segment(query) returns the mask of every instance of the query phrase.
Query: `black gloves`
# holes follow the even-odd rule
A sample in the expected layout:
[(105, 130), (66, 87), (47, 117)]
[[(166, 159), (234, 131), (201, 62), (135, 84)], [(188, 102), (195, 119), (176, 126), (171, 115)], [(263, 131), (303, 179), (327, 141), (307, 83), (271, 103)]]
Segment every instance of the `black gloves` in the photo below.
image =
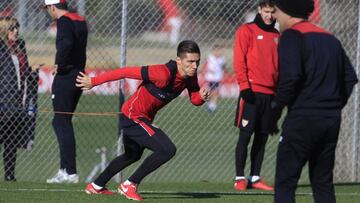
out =
[(249, 88), (250, 89), (247, 89), (240, 91), (240, 97), (244, 99), (246, 101), (244, 102), (250, 103), (254, 103), (255, 99), (255, 96), (253, 91)]
[(271, 110), (272, 112), (270, 118), (269, 125), (270, 123), (270, 135), (276, 135), (279, 131), (278, 124), (277, 126), (278, 121), (281, 117), (283, 108), (280, 106), (274, 101), (272, 101), (271, 106)]

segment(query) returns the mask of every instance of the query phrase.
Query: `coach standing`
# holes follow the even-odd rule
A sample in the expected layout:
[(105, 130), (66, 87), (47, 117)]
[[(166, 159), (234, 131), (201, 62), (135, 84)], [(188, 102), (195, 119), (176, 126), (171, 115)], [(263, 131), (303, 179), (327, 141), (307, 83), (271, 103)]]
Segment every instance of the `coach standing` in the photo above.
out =
[(74, 132), (72, 122), (72, 114), (75, 110), (82, 92), (83, 91), (75, 86), (76, 77), (79, 73), (84, 71), (86, 60), (86, 48), (88, 31), (85, 19), (77, 14), (68, 12), (67, 3), (65, 0), (45, 0), (45, 6), (52, 19), (56, 21), (57, 25), (55, 66), (56, 72), (52, 87), (52, 99), (53, 107), (55, 112), (67, 112), (71, 114), (55, 113), (52, 123), (57, 137), (60, 153), (60, 168), (56, 175), (47, 181), (47, 183), (77, 183), (79, 178), (77, 174), (76, 165), (76, 150)]
[(277, 154), (275, 186), (275, 203), (295, 203), (295, 192), (302, 168), (308, 161), (309, 165), (309, 177), (311, 182), (315, 203), (331, 203), (336, 202), (333, 181), (333, 173), (335, 154), (341, 120), (341, 110), (345, 106), (354, 86), (358, 81), (354, 69), (339, 40), (327, 31), (310, 23), (307, 19), (314, 9), (314, 0), (275, 0), (276, 7), (275, 18), (279, 23), (282, 34), (278, 49), (279, 57), (279, 68), (280, 74), (277, 93), (272, 106), (277, 113), (272, 115), (280, 115), (280, 110), (286, 105), (288, 109), (288, 113), (282, 126), (283, 130), (281, 136)]
[[(277, 47), (279, 32), (274, 28), (275, 22), (273, 15), (275, 9), (273, 0), (260, 0), (258, 7), (258, 13), (252, 23), (241, 25), (236, 32), (234, 46), (234, 68), (240, 89), (240, 94), (235, 121), (235, 125), (240, 129), (240, 133), (235, 152), (236, 161), (236, 174), (234, 188), (241, 191), (250, 187), (262, 190), (273, 190), (273, 188), (267, 185), (260, 177), (261, 166), (263, 161), (268, 134), (272, 132), (268, 120), (271, 115), (271, 102), (273, 98), (276, 86), (278, 75), (278, 62)], [(254, 136), (251, 152), (251, 168), (249, 180), (246, 179), (244, 172), (247, 156), (247, 149), (253, 132)]]

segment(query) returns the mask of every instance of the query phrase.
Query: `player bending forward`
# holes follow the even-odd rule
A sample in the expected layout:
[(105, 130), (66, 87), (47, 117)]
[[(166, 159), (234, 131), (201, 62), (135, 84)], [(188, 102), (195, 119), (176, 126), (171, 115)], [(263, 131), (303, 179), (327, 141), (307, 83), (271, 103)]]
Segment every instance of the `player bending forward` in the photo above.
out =
[(197, 106), (201, 105), (208, 100), (210, 93), (206, 88), (199, 88), (197, 76), (197, 70), (200, 60), (200, 50), (197, 44), (192, 41), (183, 41), (178, 45), (176, 61), (172, 60), (165, 64), (144, 66), (140, 67), (126, 67), (105, 73), (96, 77), (91, 78), (83, 73), (78, 76), (76, 86), (86, 90), (106, 82), (127, 78), (135, 79), (144, 81), (140, 85), (137, 90), (124, 104), (121, 110), (120, 120), (120, 124), (123, 130), (123, 141), (125, 149), (125, 153), (112, 160), (108, 166), (99, 176), (95, 181), (87, 185), (85, 192), (89, 194), (114, 194), (105, 187), (106, 183), (115, 175), (126, 167), (139, 160), (141, 157), (145, 148), (150, 149), (153, 153), (149, 155), (131, 176), (124, 182), (119, 185), (118, 191), (129, 199), (140, 201), (144, 199), (137, 192), (137, 188), (143, 178), (171, 159), (176, 154), (176, 147), (165, 133), (160, 129), (152, 125), (152, 122), (158, 110), (159, 110), (175, 98), (186, 88), (188, 92), (192, 104)]

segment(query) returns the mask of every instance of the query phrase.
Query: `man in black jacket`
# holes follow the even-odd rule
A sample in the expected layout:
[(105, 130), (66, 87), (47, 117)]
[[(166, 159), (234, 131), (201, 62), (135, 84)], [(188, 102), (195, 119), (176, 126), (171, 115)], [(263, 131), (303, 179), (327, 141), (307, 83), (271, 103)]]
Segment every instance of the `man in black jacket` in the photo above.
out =
[(341, 120), (341, 110), (345, 106), (354, 86), (358, 82), (356, 74), (339, 40), (327, 31), (310, 23), (307, 19), (314, 9), (314, 0), (276, 0), (276, 8), (275, 17), (279, 23), (282, 34), (278, 49), (279, 57), (279, 70), (280, 74), (277, 92), (272, 105), (275, 117), (272, 122), (278, 121), (282, 107), (287, 106), (288, 112), (282, 127), (283, 128), (277, 153), (275, 187), (275, 202), (295, 203), (295, 192), (302, 168), (308, 161), (309, 165), (309, 176), (311, 183), (315, 202), (332, 203), (336, 201), (333, 183), (333, 173), (335, 154), (335, 149), (337, 144)]
[(72, 114), (75, 110), (82, 92), (81, 89), (75, 86), (76, 77), (80, 72), (84, 72), (86, 57), (87, 34), (88, 34), (86, 22), (84, 18), (75, 13), (70, 13), (67, 9), (67, 2), (64, 0), (45, 0), (45, 8), (53, 20), (56, 20), (57, 25), (56, 46), (56, 54), (55, 63), (56, 75), (52, 87), (52, 98), (54, 111), (55, 115), (52, 122), (58, 141), (60, 152), (60, 168), (57, 174), (52, 178), (47, 180), (48, 183), (78, 183), (78, 177), (76, 167), (76, 150), (74, 132), (72, 122)]

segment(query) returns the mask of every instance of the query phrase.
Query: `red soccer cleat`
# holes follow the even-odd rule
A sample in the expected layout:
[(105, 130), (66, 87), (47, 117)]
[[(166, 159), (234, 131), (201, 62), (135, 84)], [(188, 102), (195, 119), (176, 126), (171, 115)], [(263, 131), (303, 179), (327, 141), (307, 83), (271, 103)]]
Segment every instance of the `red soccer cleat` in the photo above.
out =
[(95, 189), (90, 182), (86, 187), (85, 190), (86, 193), (89, 194), (99, 194), (112, 195), (115, 194), (106, 188), (105, 187), (99, 190)]
[(234, 184), (234, 189), (239, 191), (243, 191), (247, 189), (247, 180), (245, 179), (238, 179), (240, 180), (236, 180)]
[(274, 191), (274, 188), (268, 185), (261, 179), (260, 180), (252, 183), (251, 186), (252, 188), (260, 190), (270, 191)]
[(137, 186), (134, 184), (133, 183), (126, 185), (123, 182), (119, 187), (118, 189), (119, 193), (120, 193), (126, 197), (128, 199), (134, 200), (137, 201), (142, 201), (143, 199), (137, 192)]

